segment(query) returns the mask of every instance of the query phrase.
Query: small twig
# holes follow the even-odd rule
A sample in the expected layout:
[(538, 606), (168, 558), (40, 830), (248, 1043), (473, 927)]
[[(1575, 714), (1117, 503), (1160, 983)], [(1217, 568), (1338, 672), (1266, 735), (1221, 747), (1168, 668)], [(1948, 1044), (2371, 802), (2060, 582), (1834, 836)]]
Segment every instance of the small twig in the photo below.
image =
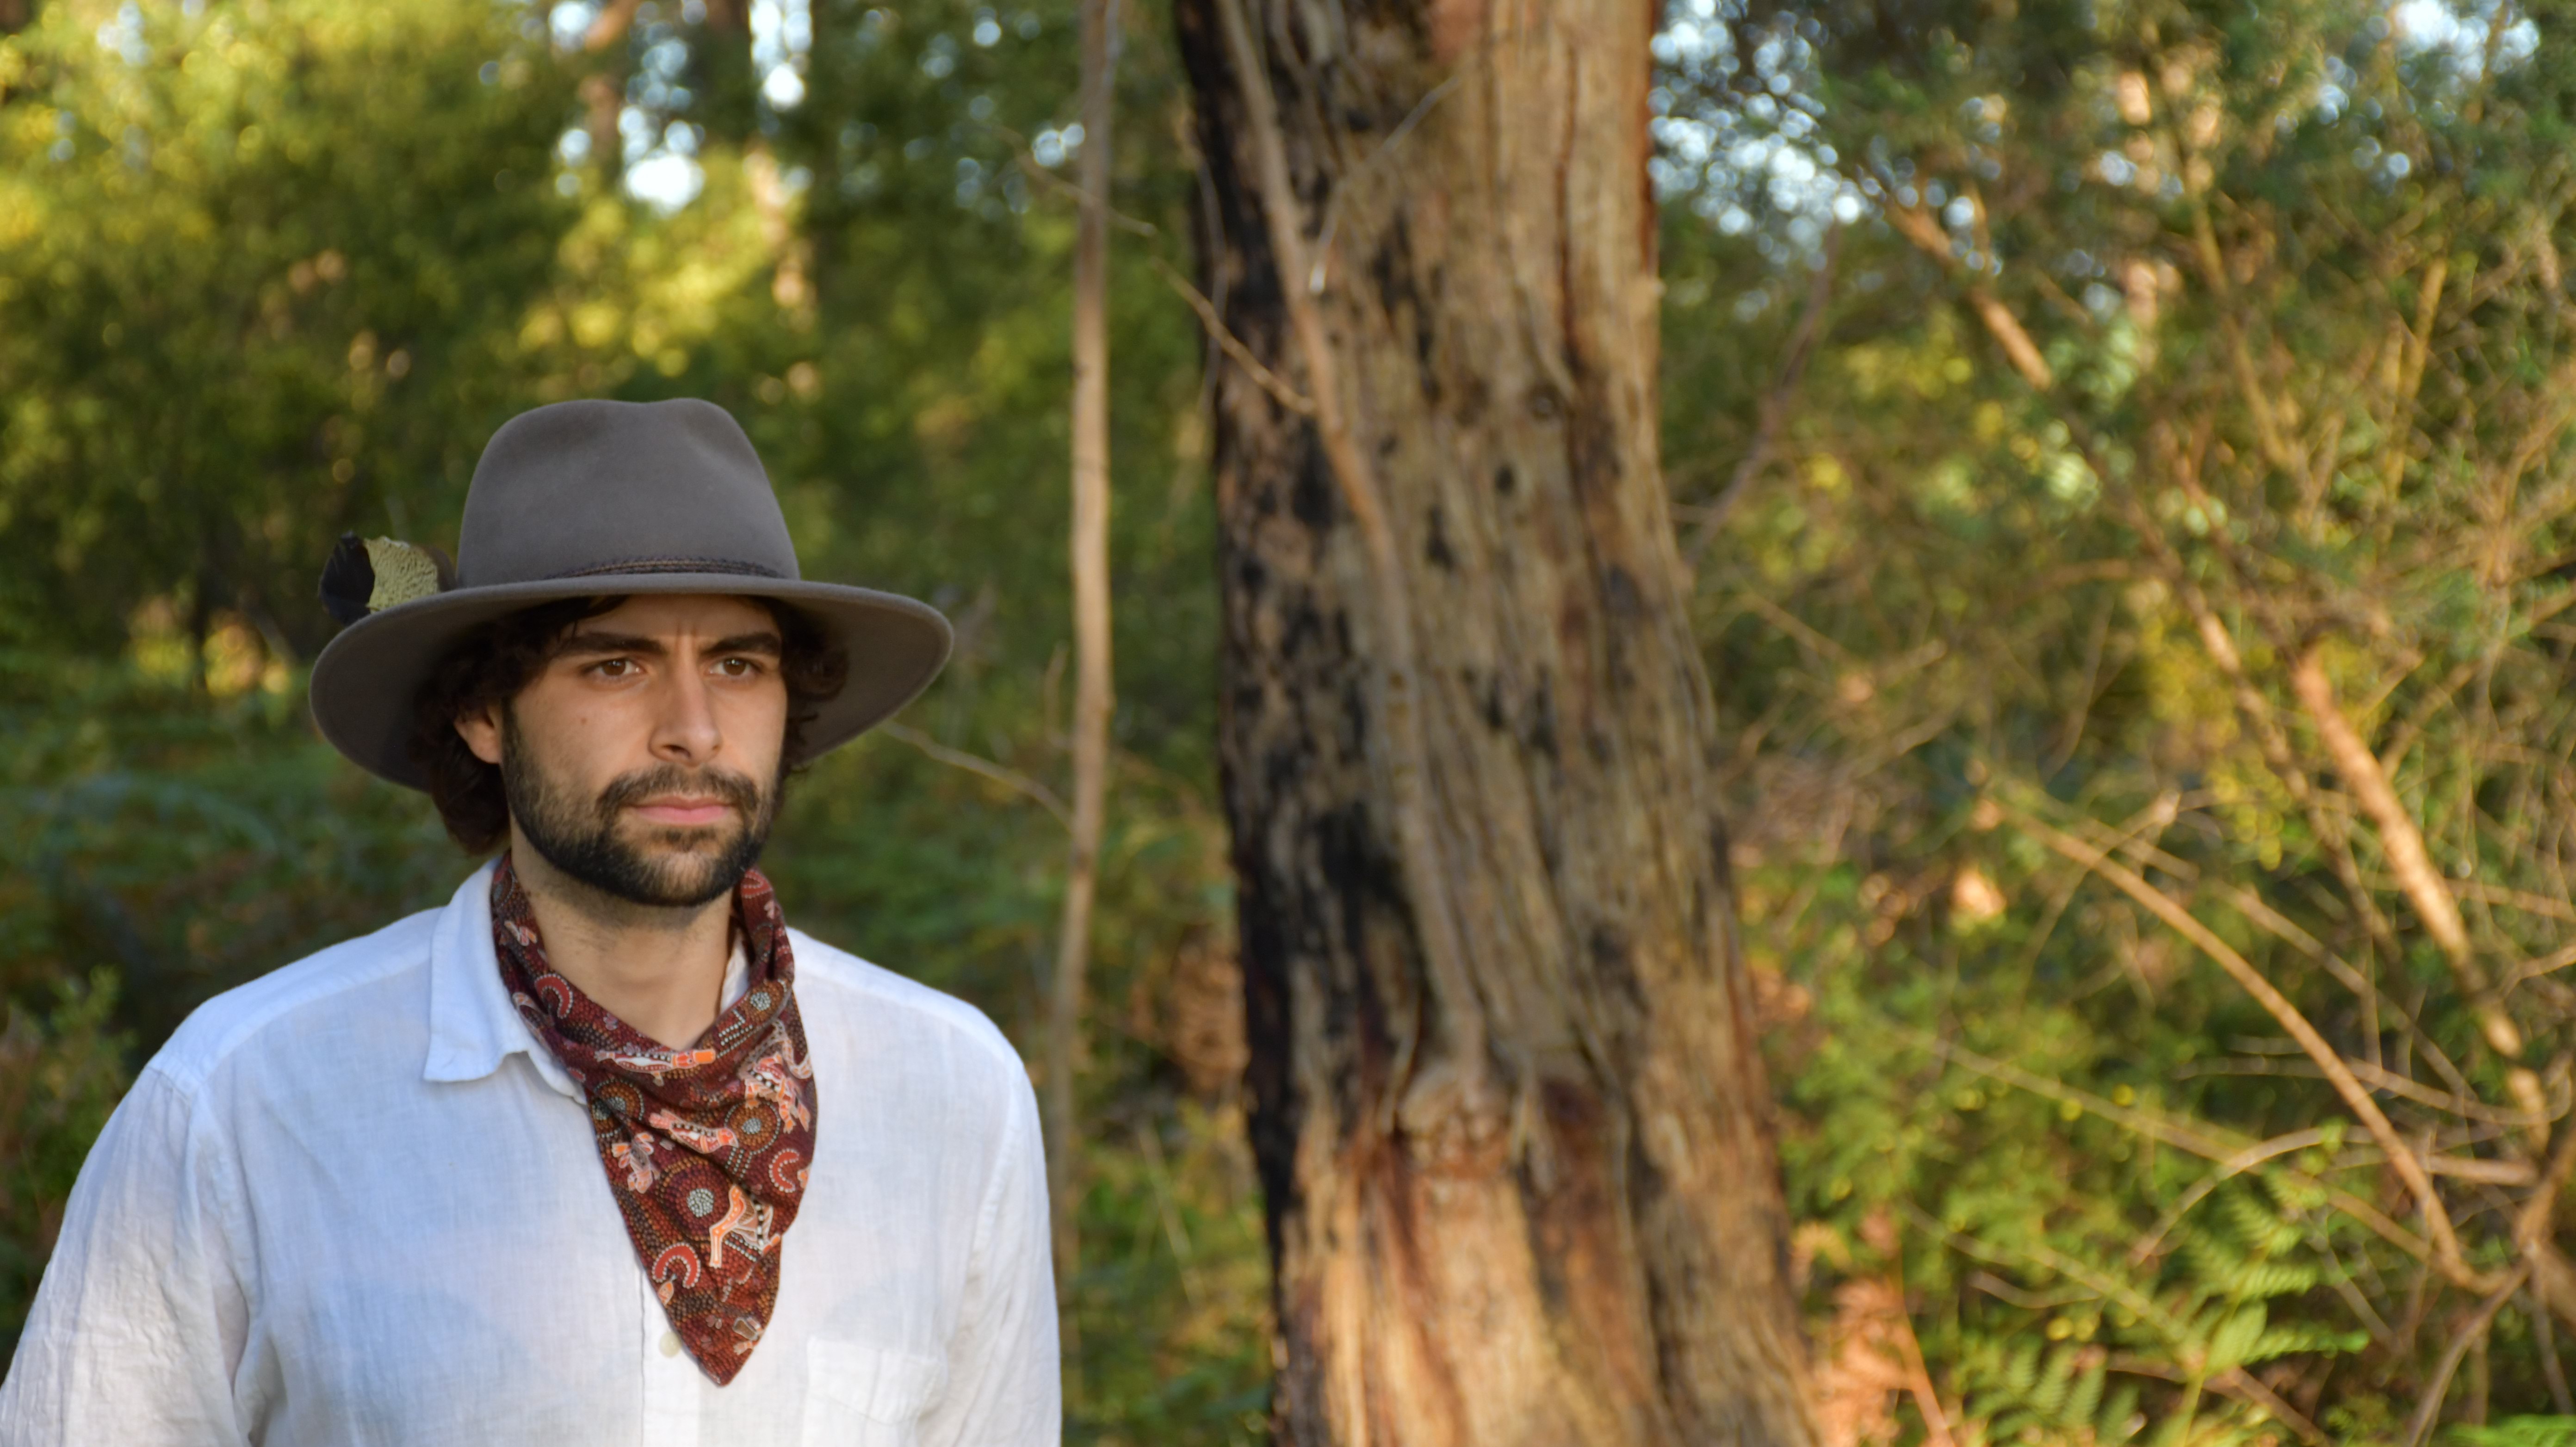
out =
[(1833, 279), (1843, 237), (1843, 228), (1837, 225), (1827, 232), (1820, 264), (1813, 271), (1803, 309), (1783, 352), (1778, 378), (1758, 403), (1754, 433), (1726, 483), (1701, 516), (1684, 551), (1685, 559), (1695, 567), (1771, 456), (1822, 329), (1821, 322), (1831, 296)]
[[(1079, 183), (1067, 179), (1036, 159), (1025, 137), (1012, 128), (987, 121), (981, 128), (1007, 141), (1014, 151), (1017, 162), (1025, 175), (1080, 206), (1093, 200), (1092, 193)], [(1104, 202), (1102, 210), (1109, 223), (1119, 229), (1144, 238), (1159, 239), (1162, 231), (1155, 224), (1129, 215)]]
[(2576, 963), (2576, 945), (2569, 945), (2547, 955), (2520, 962), (2509, 968), (2499, 986), (2499, 992), (2508, 991), (2535, 978), (2552, 973)]
[(1924, 1447), (1956, 1447), (1956, 1441), (1928, 1369), (1928, 1364), (1910, 1320), (1901, 1311), (1903, 1294), (1901, 1284), (1897, 1296), (1900, 1307), (1895, 1335), (1910, 1393), (1914, 1398), (1926, 1430)]
[(2551, 1312), (2545, 1306), (2527, 1299), (2525, 1308), (2530, 1314), (2543, 1377), (2550, 1392), (2554, 1408), (2561, 1416), (2576, 1416), (2576, 1396), (2572, 1396), (2559, 1358)]
[[(2224, 1140), (2144, 1112), (2115, 1105), (2109, 1100), (1982, 1055), (1932, 1035), (1899, 1027), (1899, 1033), (1909, 1034), (1926, 1049), (1972, 1071), (2099, 1116), (2144, 1137), (2214, 1161), (2223, 1161), (2245, 1147), (2240, 1140)], [(2324, 1191), (2329, 1204), (2418, 1261), (2433, 1265), (2435, 1254), (2423, 1239), (2368, 1203), (2302, 1172), (2291, 1172), (2298, 1181)], [(2469, 1273), (2461, 1284), (2482, 1285), (2485, 1279)]]
[(2469, 880), (2445, 880), (2449, 892), (2455, 897), (2508, 908), (2563, 922), (2576, 923), (2576, 907), (2561, 899)]
[(1262, 363), (1226, 325), (1213, 302), (1159, 255), (1150, 257), (1151, 263), (1197, 315), (1212, 340), (1268, 394), (1284, 408), (1297, 415), (1312, 418), (1315, 410), (1313, 402)]
[[(2038, 347), (2009, 307), (1982, 280), (1967, 284), (1966, 301), (2006, 355), (2006, 359), (2034, 390), (2045, 393), (2054, 387), (2053, 373)], [(1890, 205), (1882, 211), (1895, 229), (1914, 245), (1945, 265), (1958, 266), (1958, 258), (1951, 253), (1948, 235), (1930, 213), (1917, 206)]]
[(1332, 244), (1344, 196), (1359, 182), (1368, 177), (1395, 151), (1436, 105), (1466, 78), (1474, 61), (1482, 58), (1491, 47), (1479, 47), (1468, 65), (1461, 65), (1420, 99), (1367, 157), (1336, 187), (1328, 199), (1307, 284), (1310, 292), (1320, 296), (1326, 287)]
[(2418, 1447), (2425, 1439), (2440, 1410), (2458, 1366), (2474, 1345), (2482, 1342), (2498, 1310), (2520, 1287), (2532, 1268), (2528, 1262), (2517, 1263), (2477, 1307), (2466, 1324), (2454, 1332), (2451, 1344), (2440, 1360), (2409, 1423), (2403, 1447)]
[(2016, 808), (2011, 812), (2025, 833), (2111, 883), (2196, 946), (2223, 969), (2305, 1049), (2356, 1116), (2389, 1155), (2391, 1165), (2418, 1202), (2443, 1273), (2476, 1275), (2465, 1261), (2451, 1221), (2430, 1176), (2341, 1057), (2287, 997), (2205, 925), (2134, 872), (2092, 846)]
[[(2324, 1431), (2242, 1368), (2230, 1368), (2207, 1379), (2206, 1385), (2212, 1390), (2259, 1407), (2307, 1443), (2320, 1444), (2332, 1441)], [(2189, 1381), (2188, 1374), (2173, 1366), (2132, 1356), (2112, 1356), (2103, 1363), (2109, 1371), (2178, 1383)]]
[(639, 9), (639, 0), (612, 0), (599, 13), (583, 35), (580, 48), (594, 53), (605, 49), (627, 33)]
[(2576, 1271), (2556, 1249), (2553, 1238), (2556, 1204), (2576, 1166), (2576, 1131), (2563, 1131), (2552, 1148), (2535, 1187), (2514, 1216), (2513, 1239), (2531, 1273), (2535, 1292), (2549, 1309), (2576, 1326)]
[(2409, 1035), (2457, 1095), (2468, 1097), (2474, 1095), (2464, 1075), (2403, 1007), (2382, 997), (2370, 980), (2290, 920), (2275, 911), (2254, 892), (2236, 884), (2220, 884), (2217, 891), (2247, 919), (2311, 958), (2375, 1012), (2385, 1008)]
[(1171, 1184), (1171, 1175), (1157, 1130), (1150, 1121), (1140, 1120), (1135, 1124), (1133, 1133), (1147, 1161), (1149, 1180), (1153, 1188), (1167, 1243), (1173, 1250), (1186, 1297), (1194, 1311), (1201, 1306), (1202, 1295), (1197, 1279), (1198, 1274), (1192, 1245), (1178, 1213)]
[(2518, 1058), (2523, 1050), (2520, 1031), (2496, 1004), (2490, 983), (2474, 957), (2458, 904), (2429, 855), (2419, 828), (2398, 797), (2378, 761), (2337, 703), (2317, 650), (2311, 649), (2300, 656), (2290, 671), (2291, 686), (2338, 772), (2378, 832), (2383, 852), (2403, 891), (2453, 967), (2491, 1045), (2507, 1058)]
[(2310, 1128), (2260, 1142), (2219, 1161), (2214, 1169), (2186, 1189), (2128, 1254), (2132, 1264), (2144, 1264), (2158, 1253), (2163, 1240), (2191, 1210), (2228, 1179), (2270, 1159), (2324, 1143), (2331, 1132), (2323, 1128)]
[(910, 726), (897, 723), (878, 724), (877, 731), (913, 746), (936, 761), (979, 775), (1019, 793), (1044, 807), (1069, 831), (1072, 826), (1072, 813), (1055, 793), (1033, 778), (982, 757), (946, 746)]
[[(2345, 1061), (2343, 1066), (2365, 1085), (2444, 1113), (2485, 1124), (2527, 1129), (2550, 1124), (2566, 1113), (2563, 1109), (2537, 1113), (2501, 1109), (2474, 1099), (2434, 1090), (2408, 1077), (2363, 1062)], [(2178, 1072), (2181, 1078), (2200, 1075), (2325, 1077), (2314, 1060), (2223, 1058), (2184, 1065)], [(2528, 1182), (2532, 1177), (2527, 1161), (2515, 1167), (2519, 1172), (2514, 1183)]]
[(2037, 1265), (2077, 1281), (2103, 1297), (2116, 1302), (2155, 1327), (2177, 1346), (2189, 1341), (2188, 1329), (2137, 1289), (2039, 1241), (2026, 1239), (2013, 1246), (1998, 1245), (1953, 1230), (1908, 1201), (1899, 1203), (1916, 1225), (1964, 1254), (1995, 1265)]

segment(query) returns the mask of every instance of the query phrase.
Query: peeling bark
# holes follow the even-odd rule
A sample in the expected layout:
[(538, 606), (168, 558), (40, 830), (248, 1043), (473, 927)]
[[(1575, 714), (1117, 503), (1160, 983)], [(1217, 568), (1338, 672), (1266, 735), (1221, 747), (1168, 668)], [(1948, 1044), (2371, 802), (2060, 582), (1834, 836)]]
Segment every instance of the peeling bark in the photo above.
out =
[[(1215, 386), (1224, 627), (1222, 757), (1239, 882), (1255, 1148), (1265, 1186), (1284, 1356), (1276, 1409), (1282, 1441), (1310, 1444), (1806, 1443), (1814, 1439), (1774, 1161), (1710, 764), (1718, 739), (1657, 452), (1655, 222), (1646, 172), (1652, 6), (1431, 0), (1371, 8), (1245, 0), (1278, 114), (1344, 421), (1382, 496), (1419, 642), (1410, 703), (1429, 742), (1428, 800), (1476, 1011), (1493, 1103), (1419, 1118), (1395, 1108), (1449, 1037), (1403, 860), (1381, 679), (1387, 638), (1366, 549), (1315, 423), (1233, 364)], [(1310, 388), (1273, 261), (1245, 98), (1214, 0), (1182, 0), (1176, 15), (1210, 177), (1206, 293), (1226, 298), (1225, 326), (1271, 372)]]

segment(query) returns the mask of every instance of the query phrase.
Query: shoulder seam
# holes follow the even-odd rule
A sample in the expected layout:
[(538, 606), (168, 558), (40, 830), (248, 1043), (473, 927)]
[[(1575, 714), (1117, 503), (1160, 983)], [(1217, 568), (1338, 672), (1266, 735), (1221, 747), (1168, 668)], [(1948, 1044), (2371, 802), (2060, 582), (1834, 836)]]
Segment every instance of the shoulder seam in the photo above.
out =
[[(169, 1045), (180, 1043), (188, 1034), (187, 1024), (199, 1018), (196, 1012), (145, 1065), (144, 1072), (156, 1073), (184, 1095), (194, 1096), (211, 1073), (227, 1061), (252, 1036), (292, 1015), (408, 969), (425, 965), (430, 957), (426, 937), (417, 948), (387, 949), (379, 958), (357, 965), (329, 980), (325, 987), (264, 1004), (228, 1023), (201, 1045), (191, 1041), (184, 1060), (172, 1060)], [(352, 951), (415, 922), (431, 923), (440, 911), (435, 909), (408, 916), (372, 933), (331, 945), (238, 986), (234, 992), (254, 989), (282, 972), (346, 951)], [(226, 996), (220, 995), (196, 1008), (201, 1012)]]

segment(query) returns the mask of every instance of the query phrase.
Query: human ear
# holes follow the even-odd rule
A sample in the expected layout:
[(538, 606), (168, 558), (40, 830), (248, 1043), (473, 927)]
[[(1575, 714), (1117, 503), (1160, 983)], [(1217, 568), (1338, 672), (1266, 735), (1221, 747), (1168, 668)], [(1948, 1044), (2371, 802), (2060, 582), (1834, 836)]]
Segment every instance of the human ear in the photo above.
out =
[(502, 755), (502, 730), (496, 705), (486, 704), (475, 710), (461, 714), (454, 721), (455, 728), (475, 757), (487, 764), (499, 766)]

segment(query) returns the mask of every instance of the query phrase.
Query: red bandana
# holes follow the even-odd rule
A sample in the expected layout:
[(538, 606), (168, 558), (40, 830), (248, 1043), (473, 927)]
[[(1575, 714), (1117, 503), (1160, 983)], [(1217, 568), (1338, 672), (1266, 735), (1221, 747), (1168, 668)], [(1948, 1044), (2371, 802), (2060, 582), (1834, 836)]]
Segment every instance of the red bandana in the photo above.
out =
[(750, 967), (745, 992), (689, 1051), (671, 1051), (601, 1008), (549, 966), (527, 896), (506, 854), (493, 875), (490, 898), (501, 977), (523, 1019), (587, 1095), (598, 1150), (625, 1225), (678, 1337), (710, 1378), (725, 1385), (743, 1366), (771, 1317), (779, 1282), (780, 1247), (804, 1192), (814, 1147), (814, 1088), (794, 992), (791, 947), (772, 889), (757, 870), (746, 874), (737, 892), (734, 919)]

